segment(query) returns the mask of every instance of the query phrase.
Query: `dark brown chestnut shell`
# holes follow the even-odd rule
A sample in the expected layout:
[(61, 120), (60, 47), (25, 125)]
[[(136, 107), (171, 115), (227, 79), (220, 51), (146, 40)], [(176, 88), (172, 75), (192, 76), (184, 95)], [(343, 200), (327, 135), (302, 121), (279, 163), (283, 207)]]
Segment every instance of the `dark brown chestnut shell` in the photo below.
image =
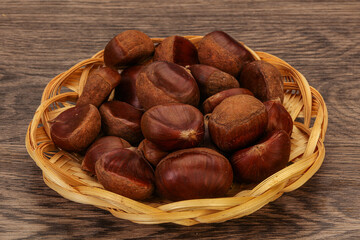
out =
[(241, 95), (237, 95), (229, 97), (224, 100), (215, 108), (210, 117), (209, 124), (209, 128), (212, 140), (222, 151), (233, 151), (248, 146), (256, 141), (265, 131), (268, 119), (267, 113), (264, 104), (254, 97), (246, 94)]
[(158, 105), (145, 112), (141, 120), (141, 127), (144, 137), (155, 144), (164, 151), (171, 151), (179, 149), (194, 147), (198, 145), (202, 141), (204, 134), (204, 122), (202, 113), (196, 108), (190, 105), (178, 103), (173, 103), (171, 104)]
[(165, 61), (175, 63), (182, 66), (192, 65), (198, 63), (198, 55), (197, 50), (194, 44), (190, 41), (184, 37), (180, 36), (171, 36), (164, 39), (155, 49), (154, 57), (154, 61)]
[(230, 160), (234, 171), (234, 176), (237, 181), (244, 183), (257, 183), (263, 180), (287, 166), (290, 154), (291, 146), (290, 139), (287, 133), (283, 130), (277, 130), (272, 132), (259, 143), (248, 148), (240, 150), (234, 153)]
[(254, 96), (263, 102), (271, 100), (279, 100), (283, 103), (284, 95), (283, 83), (281, 74), (277, 68), (271, 64), (265, 61), (261, 60), (257, 60), (246, 64), (243, 69), (240, 76), (239, 81), (241, 86), (248, 89), (253, 92)]
[(164, 198), (175, 201), (179, 200), (219, 197), (220, 197), (225, 195), (231, 186), (233, 179), (233, 174), (231, 166), (227, 159), (216, 151), (206, 148), (192, 148), (178, 151), (171, 153), (158, 163), (155, 173), (156, 185), (158, 194)]
[(196, 64), (189, 67), (191, 73), (197, 81), (200, 90), (201, 98), (205, 99), (221, 91), (233, 88), (239, 88), (239, 83), (237, 79), (231, 75), (216, 68), (209, 66), (201, 64)]
[(87, 150), (84, 158), (81, 165), (82, 170), (88, 171), (89, 172), (93, 174), (95, 174), (95, 165), (96, 161), (100, 159), (102, 155), (113, 150), (123, 148), (127, 148), (132, 146), (125, 140), (121, 138), (114, 136), (105, 136), (98, 139), (92, 144), (90, 146)]
[(222, 31), (214, 31), (204, 36), (199, 43), (198, 48), (198, 54), (199, 60), (201, 64), (209, 65), (215, 67), (236, 77), (239, 75), (241, 71), (244, 64), (255, 60), (251, 53), (240, 43), (224, 32)]
[(208, 114), (212, 112), (215, 108), (218, 105), (225, 99), (231, 96), (243, 94), (247, 94), (253, 96), (253, 95), (248, 89), (242, 88), (231, 88), (233, 89), (228, 89), (220, 92), (208, 98), (203, 102), (202, 106), (204, 114)]
[(95, 167), (96, 175), (100, 183), (108, 190), (126, 197), (136, 200), (142, 200), (150, 197), (154, 190), (154, 172), (151, 166), (137, 152), (129, 149), (117, 149), (105, 154), (96, 162)]
[(101, 120), (100, 115), (98, 110), (95, 106), (90, 104), (85, 104), (87, 105), (76, 106), (68, 109), (64, 111), (53, 120), (50, 123), (50, 128), (51, 138), (57, 147), (70, 152), (80, 152), (84, 150), (95, 140), (101, 129)]
[(267, 130), (265, 131), (270, 132), (276, 130), (283, 130), (287, 132), (289, 136), (291, 136), (293, 128), (293, 121), (291, 116), (289, 113), (281, 103), (277, 101), (266, 101), (268, 102), (264, 102), (264, 104), (267, 110), (268, 114), (268, 121)]
[(119, 84), (121, 80), (121, 76), (117, 71), (107, 67), (102, 67), (92, 71), (89, 76), (87, 80), (83, 90), (76, 104), (78, 106), (88, 104), (92, 104), (98, 108), (103, 102), (107, 100), (112, 90)]
[(143, 67), (142, 65), (134, 65), (136, 66), (132, 66), (125, 69), (121, 72), (121, 80), (120, 82), (115, 89), (114, 101), (115, 100), (125, 102), (131, 105), (140, 110), (142, 110), (143, 109), (140, 103), (136, 94), (136, 79), (140, 72)]
[(210, 149), (214, 150), (223, 155), (224, 155), (224, 152), (219, 149), (212, 140), (210, 134), (208, 124), (209, 124), (210, 114), (208, 114), (204, 116), (204, 128), (205, 130), (203, 140), (199, 145), (199, 147), (209, 148)]
[(131, 65), (138, 64), (142, 62), (148, 58), (153, 54), (155, 48), (151, 38), (144, 33), (140, 31), (136, 30), (128, 30), (118, 34), (114, 38), (109, 41), (104, 50), (104, 61), (106, 66), (113, 68), (118, 68)]
[(146, 160), (153, 166), (156, 167), (159, 162), (166, 156), (170, 153), (160, 149), (157, 145), (146, 139), (145, 139), (139, 144), (138, 149), (143, 155)]
[(101, 115), (102, 125), (103, 130), (106, 135), (117, 136), (122, 138), (134, 145), (138, 144), (143, 138), (140, 125), (143, 112), (135, 108), (131, 105), (124, 102), (118, 101), (110, 101), (102, 104), (99, 110)]
[(200, 99), (200, 94), (199, 89), (195, 80), (190, 73), (187, 72), (185, 68), (173, 63), (160, 61), (156, 61), (143, 68), (138, 77), (136, 83), (136, 88), (137, 96), (141, 104), (146, 110), (156, 105), (170, 103), (183, 103), (197, 106)]

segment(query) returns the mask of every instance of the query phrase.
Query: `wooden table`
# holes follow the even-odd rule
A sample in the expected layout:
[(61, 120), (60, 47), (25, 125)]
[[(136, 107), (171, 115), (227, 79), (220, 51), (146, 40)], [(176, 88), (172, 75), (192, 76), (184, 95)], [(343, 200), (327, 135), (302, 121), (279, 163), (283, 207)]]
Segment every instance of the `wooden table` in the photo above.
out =
[[(359, 131), (360, 115), (360, 1), (255, 1), (185, 0), (172, 3), (165, 1), (105, 1), (101, 3), (94, 1), (14, 1), (2, 0), (0, 8), (0, 117), (1, 121), (0, 148), (0, 184), (1, 188), (0, 239), (72, 239), (105, 238), (132, 239), (263, 239), (360, 239), (360, 135)], [(26, 129), (40, 101), (42, 92), (49, 80), (78, 62), (91, 56), (103, 48), (114, 35), (126, 29), (139, 29), (153, 37), (165, 37), (171, 35), (203, 35), (216, 29), (222, 30), (242, 41), (255, 50), (268, 52), (282, 58), (304, 74), (310, 84), (321, 92), (326, 102), (329, 112), (329, 125), (325, 143), (326, 155), (323, 165), (313, 178), (298, 190), (288, 193), (249, 216), (217, 224), (201, 224), (190, 227), (184, 227), (173, 224), (149, 225), (140, 225), (116, 218), (107, 212), (92, 206), (75, 203), (63, 198), (44, 184), (40, 170), (27, 153), (24, 144)]]

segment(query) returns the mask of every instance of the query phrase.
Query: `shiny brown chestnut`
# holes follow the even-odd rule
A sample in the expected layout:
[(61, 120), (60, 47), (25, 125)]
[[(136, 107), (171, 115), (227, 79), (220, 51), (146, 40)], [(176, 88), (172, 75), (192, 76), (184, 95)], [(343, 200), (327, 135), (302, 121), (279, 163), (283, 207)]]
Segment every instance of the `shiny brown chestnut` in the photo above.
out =
[(127, 103), (131, 105), (140, 110), (142, 110), (142, 107), (137, 97), (136, 92), (136, 80), (139, 73), (143, 66), (141, 65), (134, 65), (136, 66), (132, 66), (125, 69), (121, 72), (121, 80), (120, 82), (115, 89), (115, 93), (114, 100), (122, 101)]
[(205, 100), (202, 105), (203, 110), (204, 114), (208, 114), (212, 112), (215, 108), (218, 105), (225, 99), (228, 97), (236, 95), (245, 94), (247, 94), (253, 96), (252, 91), (251, 93), (248, 89), (242, 88), (233, 88), (231, 89), (225, 90), (213, 95)]
[(262, 102), (270, 100), (279, 100), (283, 103), (284, 96), (283, 83), (281, 74), (277, 68), (271, 64), (262, 60), (257, 60), (259, 61), (254, 61), (245, 65), (241, 74), (239, 81), (241, 86), (248, 89), (254, 93), (255, 97), (261, 100)]
[(287, 133), (283, 130), (276, 130), (268, 135), (268, 136), (259, 143), (248, 148), (240, 150), (234, 153), (230, 160), (234, 171), (234, 178), (243, 183), (257, 183), (263, 180), (287, 166), (290, 154), (291, 146), (290, 139)]
[(268, 119), (267, 132), (270, 132), (274, 130), (285, 130), (285, 133), (286, 131), (290, 137), (292, 132), (293, 126), (293, 122), (292, 118), (288, 112), (285, 108), (280, 102), (276, 101), (266, 101), (268, 102), (264, 102), (264, 104), (267, 110), (268, 114)]
[(145, 139), (139, 144), (138, 149), (143, 155), (146, 160), (151, 163), (152, 166), (156, 167), (157, 165), (160, 161), (162, 159), (170, 153), (162, 150), (155, 144), (146, 139)]
[(99, 182), (108, 190), (126, 197), (136, 200), (142, 200), (151, 196), (154, 190), (154, 171), (148, 162), (141, 157), (141, 155), (136, 152), (129, 149), (117, 149), (102, 155), (102, 157), (96, 162), (95, 167), (96, 175)]
[(104, 61), (106, 66), (113, 68), (119, 68), (123, 66), (133, 65), (140, 63), (150, 57), (153, 53), (155, 48), (153, 43), (151, 39), (144, 33), (140, 31), (136, 30), (128, 30), (123, 32), (122, 32), (109, 41), (104, 50)]
[(202, 40), (199, 42), (198, 49), (198, 54), (199, 60), (201, 64), (209, 65), (215, 67), (236, 77), (238, 76), (244, 64), (255, 60), (251, 53), (240, 43), (224, 32), (222, 31), (214, 31), (204, 36)]
[(124, 102), (118, 101), (111, 101), (109, 102), (103, 103), (99, 109), (101, 115), (102, 125), (103, 130), (106, 135), (117, 136), (122, 138), (134, 145), (138, 144), (143, 138), (140, 125), (143, 112), (135, 108), (131, 105)]
[(154, 61), (165, 61), (175, 63), (185, 67), (185, 66), (189, 65), (198, 64), (198, 55), (197, 50), (194, 44), (190, 41), (184, 37), (180, 36), (171, 36), (164, 39), (155, 49), (154, 57)]
[(50, 128), (51, 138), (57, 147), (70, 152), (80, 152), (86, 149), (95, 139), (99, 133), (101, 129), (101, 120), (99, 112), (97, 108), (94, 105), (88, 104), (87, 105), (77, 106), (68, 109), (64, 111), (54, 119), (55, 120), (50, 121)]
[(106, 101), (112, 90), (119, 84), (121, 79), (120, 75), (117, 71), (107, 67), (101, 67), (91, 72), (87, 80), (83, 90), (80, 96), (77, 101), (76, 105), (78, 106), (86, 104), (92, 104), (98, 108), (104, 101)]
[(123, 148), (127, 148), (132, 146), (125, 140), (121, 138), (114, 136), (105, 136), (98, 139), (92, 144), (90, 146), (87, 150), (84, 158), (81, 165), (81, 169), (90, 172), (90, 173), (95, 174), (95, 164), (97, 160), (101, 158), (102, 155), (113, 150)]
[(216, 68), (209, 66), (201, 64), (196, 64), (189, 67), (192, 75), (193, 75), (197, 82), (200, 90), (200, 94), (203, 99), (205, 99), (221, 91), (233, 88), (238, 88), (239, 84), (236, 78), (231, 75)]
[(237, 95), (229, 97), (224, 100), (215, 108), (210, 117), (209, 124), (210, 135), (215, 144), (223, 151), (232, 151), (249, 145), (256, 141), (264, 132), (267, 126), (268, 118), (264, 104), (254, 97), (246, 94), (241, 95)]
[(190, 105), (178, 103), (173, 103), (171, 104), (157, 105), (144, 113), (141, 120), (141, 127), (144, 137), (155, 144), (164, 151), (170, 151), (178, 149), (188, 148), (197, 146), (202, 141), (204, 134), (204, 125), (202, 113), (196, 108)]
[(140, 103), (146, 110), (156, 105), (170, 103), (183, 103), (198, 106), (200, 95), (199, 89), (195, 80), (185, 69), (179, 65), (173, 63), (160, 61), (156, 61), (144, 67), (137, 78), (136, 85), (136, 93)]
[(169, 155), (159, 162), (155, 171), (155, 180), (158, 194), (164, 198), (175, 201), (180, 200), (219, 197), (224, 196), (228, 191), (231, 186), (233, 179), (233, 172), (229, 161), (223, 156), (214, 150), (206, 148), (191, 148), (177, 151), (169, 154)]

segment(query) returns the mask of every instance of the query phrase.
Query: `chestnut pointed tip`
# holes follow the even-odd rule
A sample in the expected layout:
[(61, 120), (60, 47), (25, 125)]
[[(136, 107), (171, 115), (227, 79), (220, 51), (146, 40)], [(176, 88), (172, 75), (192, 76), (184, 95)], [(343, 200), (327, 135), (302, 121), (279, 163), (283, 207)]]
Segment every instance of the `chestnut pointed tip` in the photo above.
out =
[(192, 141), (197, 141), (197, 135), (198, 135), (196, 131), (193, 129), (189, 129), (187, 130), (181, 131), (180, 136), (181, 139)]

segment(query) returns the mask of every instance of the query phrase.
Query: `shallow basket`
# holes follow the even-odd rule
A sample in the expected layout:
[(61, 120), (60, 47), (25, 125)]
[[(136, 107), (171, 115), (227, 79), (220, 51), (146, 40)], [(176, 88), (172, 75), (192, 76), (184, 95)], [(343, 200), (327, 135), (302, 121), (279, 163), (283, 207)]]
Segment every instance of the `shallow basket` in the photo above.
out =
[[(251, 214), (270, 202), (280, 197), (283, 193), (293, 191), (301, 186), (314, 175), (321, 165), (325, 156), (324, 139), (327, 127), (328, 119), (327, 109), (322, 97), (315, 89), (310, 86), (304, 76), (284, 61), (272, 55), (262, 52), (255, 52), (248, 48), (255, 58), (269, 62), (279, 69), (283, 77), (285, 94), (284, 105), (294, 121), (294, 125), (291, 142), (291, 152), (288, 166), (269, 177), (257, 185), (241, 185), (234, 183), (230, 191), (222, 198), (200, 199), (172, 202), (155, 197), (148, 200), (139, 202), (108, 191), (92, 177), (80, 169), (82, 157), (57, 149), (50, 137), (49, 126), (48, 122), (65, 110), (72, 107), (81, 93), (90, 71), (95, 68), (103, 65), (103, 51), (99, 52), (92, 57), (77, 64), (68, 70), (60, 74), (50, 81), (44, 90), (41, 102), (29, 126), (26, 137), (26, 143), (27, 151), (43, 172), (43, 178), (46, 184), (65, 198), (79, 203), (88, 204), (107, 210), (116, 217), (143, 224), (154, 224), (172, 222), (177, 224), (190, 226), (200, 223), (208, 223), (221, 222)], [(201, 40), (203, 36), (185, 36), (196, 45)], [(161, 42), (161, 38), (152, 39), (155, 44)]]

